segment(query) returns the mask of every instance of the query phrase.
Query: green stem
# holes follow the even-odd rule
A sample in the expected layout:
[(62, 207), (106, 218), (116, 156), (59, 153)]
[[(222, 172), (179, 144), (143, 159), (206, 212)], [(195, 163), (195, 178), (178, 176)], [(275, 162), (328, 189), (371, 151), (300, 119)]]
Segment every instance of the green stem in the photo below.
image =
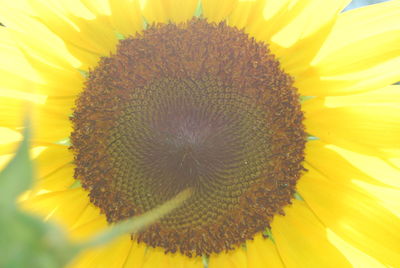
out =
[(98, 246), (103, 245), (124, 234), (135, 233), (139, 231), (149, 225), (150, 225), (182, 204), (186, 200), (190, 197), (192, 192), (189, 188), (184, 190), (178, 194), (173, 198), (167, 201), (163, 204), (139, 216), (131, 218), (127, 220), (118, 223), (108, 228), (92, 238), (78, 245), (81, 250)]

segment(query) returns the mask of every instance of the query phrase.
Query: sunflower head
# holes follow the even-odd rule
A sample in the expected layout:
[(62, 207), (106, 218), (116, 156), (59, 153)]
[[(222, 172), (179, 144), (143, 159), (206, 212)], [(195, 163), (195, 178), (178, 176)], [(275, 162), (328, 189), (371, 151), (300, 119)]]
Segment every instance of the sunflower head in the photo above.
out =
[(121, 41), (115, 54), (102, 59), (99, 65), (90, 73), (84, 90), (78, 99), (72, 120), (74, 127), (71, 138), (76, 164), (75, 176), (90, 193), (91, 201), (105, 213), (109, 222), (114, 222), (143, 213), (161, 204), (186, 188), (193, 188), (194, 194), (185, 204), (135, 238), (153, 247), (159, 246), (170, 252), (179, 251), (189, 256), (216, 253), (233, 248), (267, 228), (274, 214), (283, 212), (282, 208), (289, 203), (302, 169), (305, 135), (302, 123), (303, 115), (300, 109), (299, 96), (292, 84), (292, 79), (280, 69), (280, 65), (265, 44), (256, 41), (243, 32), (224, 23), (210, 23), (203, 19), (193, 19), (185, 23), (153, 25), (140, 34)]

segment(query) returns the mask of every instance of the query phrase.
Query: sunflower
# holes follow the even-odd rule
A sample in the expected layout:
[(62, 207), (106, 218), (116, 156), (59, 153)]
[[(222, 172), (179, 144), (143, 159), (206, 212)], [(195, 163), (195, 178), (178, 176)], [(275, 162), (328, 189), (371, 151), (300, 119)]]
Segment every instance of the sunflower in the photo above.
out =
[(1, 115), (2, 155), (6, 157), (18, 142), (24, 103), (31, 102), (34, 133), (32, 141), (37, 167), (37, 184), (20, 199), (23, 207), (65, 226), (73, 239), (83, 239), (114, 223), (149, 210), (188, 188), (193, 192), (183, 205), (138, 234), (128, 234), (105, 246), (84, 252), (69, 266), (78, 267), (375, 267), (383, 266), (400, 267), (399, 191), (400, 157), (400, 87), (394, 84), (400, 80), (400, 1), (395, 0), (341, 13), (350, 0), (146, 0), (17, 0), (1, 2), (1, 74)]

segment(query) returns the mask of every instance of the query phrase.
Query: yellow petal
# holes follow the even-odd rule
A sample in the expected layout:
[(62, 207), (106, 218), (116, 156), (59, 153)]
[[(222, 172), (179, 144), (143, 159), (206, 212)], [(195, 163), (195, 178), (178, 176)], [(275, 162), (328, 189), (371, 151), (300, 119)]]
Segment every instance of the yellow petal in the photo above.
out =
[(102, 268), (108, 268), (112, 267), (119, 268), (123, 267), (126, 259), (131, 249), (132, 242), (129, 235), (124, 235), (105, 245), (87, 250), (78, 255), (67, 267), (70, 268), (85, 268), (89, 267)]
[(9, 98), (3, 98), (5, 97), (1, 98), (0, 99), (0, 125), (3, 127), (7, 127), (13, 129), (23, 126), (23, 112), (24, 106), (26, 109), (25, 102), (22, 101)]
[[(292, 46), (298, 41), (312, 35), (326, 25), (331, 23), (336, 15), (349, 1), (345, 0), (336, 1), (332, 0), (321, 2), (317, 0), (298, 0), (290, 1), (286, 0), (284, 1), (266, 1), (264, 9), (259, 11), (264, 20), (253, 20), (248, 27), (249, 33), (256, 37), (257, 39), (262, 40), (268, 43), (272, 42), (279, 46), (288, 48)], [(325, 8), (320, 8), (322, 4)], [(326, 7), (327, 4), (330, 8)]]
[(170, 0), (168, 7), (168, 9), (173, 11), (169, 11), (170, 17), (172, 22), (178, 23), (183, 22), (192, 18), (195, 14), (195, 12), (198, 6), (199, 2), (198, 0)]
[[(354, 69), (345, 74), (325, 74), (320, 72), (317, 65), (312, 67), (300, 75), (305, 78), (297, 82), (296, 86), (301, 89), (303, 95), (319, 96), (336, 95), (342, 95), (371, 90), (386, 86), (394, 83), (398, 81), (398, 73), (396, 68), (400, 63), (400, 57), (397, 56), (399, 52), (389, 52), (387, 58), (382, 54), (377, 56), (372, 53), (370, 54), (376, 58), (366, 58), (369, 52), (365, 51), (359, 61), (369, 62), (362, 65), (356, 66), (352, 63), (348, 56), (347, 52), (342, 54), (335, 53), (336, 59), (349, 59), (349, 66), (353, 66)], [(389, 40), (386, 36), (394, 36), (390, 33), (386, 35), (375, 36), (372, 40), (364, 40), (351, 48), (353, 50), (350, 55), (359, 54), (354, 52), (359, 47), (368, 47), (364, 44), (372, 44), (378, 53), (386, 53), (387, 49), (381, 49), (381, 44), (388, 49), (393, 45), (386, 45), (385, 41)], [(346, 62), (342, 62), (333, 63), (329, 66), (336, 66), (337, 70), (340, 70)]]
[(23, 12), (27, 14), (33, 14), (31, 7), (28, 2), (28, 0), (16, 0), (14, 1), (0, 0), (0, 5), (4, 5), (4, 7), (6, 7), (14, 9), (19, 10), (19, 12)]
[(34, 159), (37, 169), (37, 177), (42, 178), (49, 175), (63, 167), (67, 166), (69, 164), (73, 161), (73, 157), (72, 153), (68, 148), (68, 146), (60, 145), (54, 145), (46, 148), (38, 157)]
[(392, 164), (388, 161), (381, 157), (367, 155), (344, 149), (340, 147), (333, 145), (327, 145), (326, 147), (331, 150), (337, 153), (352, 164), (363, 172), (376, 179), (384, 183), (395, 187), (399, 187), (399, 183), (398, 179), (400, 176), (400, 168)]
[(213, 0), (202, 0), (202, 2), (203, 16), (210, 22), (214, 22), (218, 23), (222, 21), (227, 19), (227, 18), (232, 12), (238, 2), (238, 0), (221, 0), (217, 1)]
[(266, 0), (264, 9), (262, 10), (263, 16), (265, 20), (269, 20), (277, 16), (281, 16), (291, 8), (292, 8), (294, 2), (290, 0), (274, 1), (270, 1)]
[[(93, 235), (97, 232), (107, 227), (107, 223), (105, 215), (102, 215), (100, 209), (91, 203), (90, 202), (85, 209), (80, 215), (77, 219), (75, 223), (72, 227), (71, 235), (73, 239), (81, 240), (89, 237)], [(89, 200), (87, 192), (84, 196)]]
[[(0, 57), (2, 60), (0, 63), (1, 86), (1, 87), (6, 88), (10, 88), (4, 85), (3, 79), (7, 78), (7, 76), (11, 74), (18, 75), (28, 81), (40, 81), (38, 76), (34, 69), (30, 65), (18, 47), (14, 39), (13, 41), (12, 35), (6, 27), (0, 27)], [(17, 83), (18, 81), (13, 82)]]
[[(347, 106), (343, 106), (331, 108), (326, 107), (322, 99), (314, 99), (305, 103), (304, 107), (306, 115), (305, 125), (308, 132), (326, 142), (327, 143), (334, 144), (350, 150), (359, 151), (364, 153), (368, 153), (368, 148), (385, 149), (398, 148), (400, 143), (400, 123), (400, 105), (386, 105), (382, 104), (370, 105), (366, 103), (362, 105)], [(394, 101), (399, 103), (399, 99)]]
[[(143, 259), (143, 266), (139, 266), (137, 267), (146, 268), (160, 267), (171, 268), (203, 268), (202, 262), (200, 257), (196, 257), (190, 258), (179, 253), (172, 254), (171, 252), (166, 254), (162, 248), (148, 248), (145, 255)], [(142, 252), (139, 248), (139, 255)], [(126, 268), (131, 266), (125, 265)], [(140, 255), (139, 257), (141, 260), (142, 258)]]
[(256, 235), (252, 241), (247, 241), (246, 245), (247, 245), (247, 258), (248, 262), (247, 265), (249, 268), (259, 268), (272, 267), (277, 268), (281, 267), (283, 268), (284, 266), (275, 245), (270, 238), (263, 238), (261, 234), (258, 235)]
[[(336, 20), (337, 14), (348, 4), (349, 0), (343, 0), (339, 1), (335, 0), (325, 1), (322, 5), (321, 1), (315, 0), (299, 1), (249, 1), (239, 2), (232, 13), (228, 23), (233, 26), (245, 27), (245, 31), (257, 39), (265, 42), (270, 45), (270, 49), (279, 59), (285, 71), (299, 79), (303, 78), (302, 74), (309, 66), (311, 61), (317, 53), (329, 34)], [(324, 8), (320, 7), (324, 4)]]
[(135, 242), (133, 242), (131, 248), (130, 252), (123, 267), (126, 268), (142, 268), (142, 266), (144, 259), (146, 251), (146, 246), (143, 244), (138, 244)]
[(156, 23), (166, 23), (170, 21), (177, 23), (185, 22), (193, 17), (198, 4), (198, 0), (147, 0), (143, 9), (143, 14), (149, 24)]
[(324, 104), (328, 107), (339, 107), (346, 106), (365, 105), (372, 106), (381, 105), (398, 106), (400, 102), (400, 85), (391, 85), (386, 87), (361, 93), (342, 96), (330, 96), (325, 98), (325, 102)]
[(133, 35), (137, 32), (140, 32), (143, 27), (142, 15), (140, 9), (139, 1), (133, 0), (127, 0), (123, 1), (115, 0), (109, 0), (110, 7), (112, 15), (110, 18), (111, 22), (117, 33), (123, 34), (124, 36), (128, 36)]
[[(300, 12), (285, 25), (281, 30), (271, 37), (271, 50), (279, 59), (284, 70), (294, 77), (297, 83), (301, 83), (300, 80), (304, 78), (304, 72), (307, 72), (312, 60), (317, 54), (324, 43), (330, 34), (332, 29), (336, 22), (339, 13), (351, 1), (345, 0), (331, 0), (322, 2), (317, 0), (311, 1), (298, 1), (297, 5), (308, 2)], [(304, 93), (300, 89), (300, 94)], [(323, 9), (320, 5), (324, 5)]]
[[(73, 96), (79, 93), (82, 89), (84, 78), (79, 71), (70, 65), (65, 65), (62, 67), (53, 65), (53, 64), (35, 56), (24, 52), (24, 58), (15, 55), (15, 67), (13, 61), (8, 61), (2, 70), (0, 66), (0, 75), (1, 79), (0, 84), (0, 90), (3, 92), (17, 91), (43, 95), (56, 96)], [(28, 70), (34, 69), (34, 74)], [(7, 69), (7, 64), (11, 68)], [(8, 52), (6, 49), (4, 53)]]
[(94, 260), (89, 267), (104, 268), (109, 268), (113, 267), (118, 268), (122, 268), (130, 252), (132, 244), (132, 239), (131, 241), (130, 235), (123, 235), (110, 243), (100, 248), (101, 252), (99, 257)]
[(338, 95), (384, 87), (397, 82), (399, 78), (397, 68), (400, 63), (399, 48), (398, 44), (400, 39), (400, 1), (395, 0), (342, 13), (326, 42), (312, 64), (313, 68), (303, 74), (304, 80), (297, 86), (304, 89), (304, 94), (317, 96), (328, 95)]
[(73, 226), (80, 215), (85, 209), (88, 205), (90, 201), (86, 198), (86, 194), (82, 188), (75, 188), (62, 191), (53, 192), (41, 194), (28, 199), (20, 204), (25, 209), (33, 212), (38, 214), (42, 216), (47, 220), (51, 220), (56, 222), (64, 227), (69, 229)]
[(6, 154), (10, 154), (14, 153), (16, 148), (17, 148), (19, 143), (22, 139), (22, 135), (18, 132), (5, 127), (0, 127), (0, 155)]
[(342, 252), (351, 263), (354, 267), (358, 267), (379, 268), (385, 268), (385, 266), (367, 254), (361, 251), (354, 247), (332, 231), (332, 230), (328, 229), (328, 237), (331, 242)]
[(24, 92), (19, 90), (5, 89), (0, 89), (0, 98), (10, 98), (14, 99), (23, 100), (37, 104), (42, 104), (46, 103), (47, 97), (48, 96), (36, 94), (28, 92)]
[[(259, 6), (260, 9), (255, 11), (252, 18), (249, 17), (245, 26), (245, 31), (258, 40), (263, 41), (270, 45), (271, 41), (271, 37), (277, 32), (281, 29), (293, 19), (304, 7), (308, 3), (299, 1), (296, 3), (290, 0), (276, 1), (269, 1), (267, 0), (257, 4), (251, 4), (254, 6)], [(231, 15), (233, 20), (236, 21), (240, 20), (240, 9), (235, 8)], [(252, 5), (248, 2), (239, 2), (238, 7), (243, 6), (243, 5), (247, 6)], [(264, 7), (262, 9), (260, 4), (264, 4)]]
[(190, 258), (186, 256), (184, 256), (179, 253), (177, 253), (170, 255), (171, 254), (168, 255), (170, 266), (172, 268), (204, 268), (201, 257), (194, 257)]
[[(314, 167), (318, 167), (318, 170), (326, 174), (331, 174), (336, 183), (340, 183), (344, 185), (351, 184), (354, 179), (379, 186), (388, 186), (400, 188), (400, 182), (398, 178), (400, 177), (400, 172), (397, 172), (385, 166), (375, 159), (370, 159), (369, 157), (362, 155), (359, 156), (352, 152), (348, 152), (336, 146), (328, 145), (320, 141), (313, 141), (306, 144), (306, 159), (307, 163)], [(336, 168), (340, 165), (340, 169)]]
[[(35, 13), (43, 23), (49, 29), (65, 42), (66, 47), (71, 51), (68, 52), (76, 54), (77, 48), (91, 53), (96, 56), (108, 56), (110, 52), (115, 51), (117, 40), (116, 33), (111, 24), (108, 18), (104, 12), (95, 11), (96, 14), (90, 13), (90, 8), (88, 13), (92, 15), (90, 18), (80, 16), (80, 13), (76, 14), (74, 10), (68, 10), (65, 6), (64, 0), (56, 1), (34, 1), (30, 1)], [(90, 57), (90, 54), (84, 54), (81, 52), (73, 56), (81, 57), (77, 67), (83, 69), (87, 68), (86, 60), (90, 59), (94, 61), (97, 57)], [(86, 7), (78, 7), (82, 9)]]
[(75, 96), (81, 92), (83, 88), (83, 83), (85, 78), (81, 74), (78, 69), (71, 68), (71, 66), (63, 68), (59, 67), (55, 67), (50, 64), (44, 62), (40, 60), (35, 59), (28, 55), (27, 54), (27, 59), (32, 66), (37, 72), (43, 82), (30, 85), (33, 89), (33, 93), (41, 94), (50, 96), (59, 97), (71, 97)]
[(247, 257), (245, 249), (244, 249), (240, 247), (231, 251), (225, 252), (220, 253), (211, 255), (209, 259), (209, 263), (208, 267), (212, 268), (225, 267), (240, 268), (244, 268), (248, 267), (247, 264)]
[[(227, 24), (232, 27), (236, 27), (239, 29), (244, 29), (245, 31), (249, 31), (249, 29), (256, 27), (255, 24), (261, 24), (264, 20), (263, 11), (265, 6), (268, 1), (264, 0), (257, 0), (251, 1), (238, 1), (234, 7), (227, 20)], [(272, 1), (278, 3), (285, 3), (285, 1)], [(264, 29), (265, 31), (265, 26)]]
[[(82, 90), (84, 78), (78, 69), (73, 68), (72, 66), (62, 67), (57, 67), (40, 59), (35, 58), (31, 55), (25, 54), (25, 58), (30, 67), (29, 68), (35, 69), (35, 77), (24, 77), (24, 72), (30, 73), (27, 69), (22, 66), (15, 66), (22, 69), (13, 71), (13, 64), (9, 62), (10, 68), (8, 71), (4, 66), (4, 70), (0, 69), (0, 89), (2, 93), (1, 95), (10, 94), (6, 92), (19, 92), (29, 94), (34, 94), (46, 96), (60, 96), (64, 97), (77, 95)], [(18, 63), (18, 57), (14, 58)]]
[(91, 249), (91, 250), (87, 250), (82, 252), (76, 257), (73, 259), (71, 263), (67, 265), (67, 268), (82, 268), (93, 267), (92, 264), (94, 262), (99, 258), (101, 258), (102, 249)]
[(89, 0), (81, 0), (76, 2), (82, 2), (86, 8), (87, 8), (96, 16), (103, 15), (107, 15), (107, 16), (111, 15), (111, 12), (109, 2), (108, 0), (95, 0), (97, 1)]
[(390, 211), (399, 218), (400, 218), (400, 189), (395, 189), (387, 187), (382, 186), (378, 186), (363, 182), (364, 181), (355, 180), (352, 182), (364, 191), (375, 198), (377, 202), (380, 202), (380, 204)]
[[(298, 189), (301, 195), (319, 218), (324, 224), (343, 239), (359, 249), (377, 259), (384, 264), (397, 268), (400, 264), (400, 255), (399, 251), (400, 239), (400, 219), (386, 209), (375, 199), (359, 188), (349, 186), (345, 187), (335, 182), (336, 176), (332, 174), (323, 174), (316, 171), (314, 167), (306, 166), (308, 171), (301, 179), (298, 184)], [(342, 168), (338, 165), (338, 169)]]
[[(73, 240), (80, 241), (85, 240), (93, 236), (103, 230), (107, 228), (108, 226), (105, 215), (100, 215), (99, 211), (97, 211), (97, 217), (96, 217), (92, 220), (78, 226), (75, 225), (76, 227), (70, 230), (70, 235)], [(86, 210), (82, 213), (87, 213), (87, 207)], [(88, 207), (89, 207), (93, 204), (89, 204)]]
[(286, 267), (351, 267), (347, 259), (328, 241), (326, 229), (302, 200), (293, 200), (293, 204), (285, 208), (285, 216), (275, 216), (271, 226), (272, 234), (276, 243), (277, 248), (282, 259)]
[(56, 172), (51, 173), (48, 175), (41, 178), (38, 178), (36, 184), (34, 185), (34, 189), (37, 190), (56, 191), (60, 191), (68, 189), (75, 181), (73, 177), (74, 171), (74, 167), (72, 164), (68, 164), (64, 166), (63, 166), (55, 171)]
[(72, 130), (71, 122), (67, 116), (64, 117), (56, 114), (46, 113), (38, 120), (34, 121), (33, 130), (33, 137), (39, 141), (56, 142), (66, 139), (70, 134)]
[(318, 0), (299, 0), (291, 2), (289, 8), (290, 8), (288, 13), (284, 15), (286, 24), (272, 36), (271, 41), (283, 47), (290, 47), (300, 40), (304, 39), (313, 34), (319, 29), (332, 22), (339, 13), (350, 1), (348, 0), (330, 0), (322, 2)]
[(151, 249), (146, 255), (145, 259), (144, 260), (142, 268), (164, 267), (168, 268), (172, 268), (172, 267), (168, 261), (168, 259), (162, 249)]
[(28, 111), (32, 122), (33, 132), (33, 139), (37, 141), (52, 143), (69, 137), (72, 130), (71, 121), (69, 120), (69, 116), (72, 112), (70, 99), (48, 99), (45, 104), (37, 104), (29, 105), (29, 103), (23, 100), (6, 97), (2, 97), (0, 100), (1, 105), (0, 110), (1, 119), (0, 120), (0, 125), (16, 130), (20, 131), (23, 126), (23, 119)]
[[(310, 63), (317, 53), (329, 34), (334, 24), (335, 20), (332, 20), (328, 23), (327, 23), (322, 27), (312, 34), (308, 36), (296, 41), (292, 46), (286, 48), (278, 44), (271, 41), (270, 46), (272, 53), (277, 56), (279, 60), (284, 71), (291, 75), (294, 79), (295, 85), (300, 84), (304, 78), (304, 72), (308, 71), (310, 67)], [(302, 95), (307, 95), (307, 92), (302, 92), (303, 87), (298, 87), (299, 93)]]
[[(354, 72), (359, 72), (373, 67), (385, 62), (399, 57), (399, 50), (396, 45), (400, 38), (400, 29), (397, 31), (390, 31), (382, 33), (366, 38), (354, 42), (345, 47), (333, 52), (328, 56), (325, 57), (315, 65), (318, 71), (321, 76), (338, 76), (348, 74)], [(397, 82), (397, 78), (395, 80), (391, 82)]]
[(2, 22), (7, 25), (7, 29), (20, 48), (26, 53), (35, 58), (43, 59), (45, 61), (61, 67), (66, 66), (73, 66), (78, 67), (80, 62), (68, 52), (62, 40), (52, 32), (44, 25), (36, 19), (22, 11), (9, 6), (9, 3), (0, 3), (1, 10), (7, 10), (7, 12), (2, 12), (1, 17)]
[(41, 141), (52, 142), (57, 142), (65, 139), (69, 137), (72, 131), (72, 124), (70, 118), (72, 114), (72, 106), (71, 99), (48, 99), (44, 105), (38, 105), (40, 109), (34, 109), (32, 117), (33, 133), (33, 138)]
[[(340, 50), (346, 47), (350, 44), (370, 37), (390, 31), (397, 31), (400, 29), (398, 16), (399, 14), (400, 1), (395, 0), (393, 1), (389, 1), (373, 5), (366, 6), (341, 13), (339, 18), (330, 36), (324, 45), (315, 61), (318, 62), (322, 60), (326, 61), (325, 57), (330, 56), (336, 51)], [(360, 50), (364, 50), (361, 46)]]
[[(0, 70), (0, 90), (5, 91), (15, 91), (26, 92), (35, 93), (35, 82), (29, 79), (27, 79), (23, 77), (22, 78), (20, 74), (13, 73), (9, 71), (5, 70)], [(24, 70), (23, 68), (20, 70)], [(13, 68), (12, 66), (9, 67)], [(9, 64), (12, 65), (14, 64)]]

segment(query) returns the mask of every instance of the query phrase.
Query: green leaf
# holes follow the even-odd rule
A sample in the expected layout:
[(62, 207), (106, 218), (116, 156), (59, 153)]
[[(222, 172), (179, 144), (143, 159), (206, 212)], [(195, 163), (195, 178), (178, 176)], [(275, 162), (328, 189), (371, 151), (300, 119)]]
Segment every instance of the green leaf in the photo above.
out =
[(205, 255), (204, 256), (203, 254), (202, 259), (203, 268), (208, 268), (209, 264), (209, 256)]
[(300, 102), (303, 103), (307, 101), (315, 98), (315, 96), (300, 96)]
[(15, 155), (0, 174), (0, 207), (5, 209), (0, 209), (0, 218), (3, 213), (8, 213), (11, 209), (15, 209), (14, 203), (17, 197), (23, 192), (27, 190), (31, 187), (33, 176), (32, 164), (29, 157), (29, 147), (30, 129), (29, 124), (30, 123), (26, 122), (24, 130), (24, 138), (19, 147)]
[(24, 133), (24, 138), (12, 159), (0, 173), (0, 263), (0, 267), (5, 268), (19, 268), (23, 267), (38, 268), (57, 268), (62, 267), (78, 252), (78, 248), (66, 240), (66, 236), (55, 226), (51, 224), (43, 222), (36, 217), (22, 211), (17, 207), (16, 202), (19, 195), (31, 187), (33, 179), (33, 169), (29, 154), (30, 125), (28, 119), (25, 124)]
[(296, 193), (295, 191), (294, 196), (295, 199), (304, 201), (303, 197), (297, 192)]
[(122, 34), (117, 32), (116, 32), (115, 35), (116, 36), (118, 40), (123, 40), (127, 38)]
[[(36, 217), (20, 210), (16, 204), (17, 197), (31, 186), (33, 178), (33, 172), (32, 163), (29, 157), (29, 142), (30, 132), (29, 124), (27, 121), (24, 133), (24, 138), (19, 147), (14, 157), (0, 174), (0, 268), (19, 268), (23, 267), (36, 268), (58, 268), (65, 267), (80, 251), (107, 243), (123, 234), (137, 232), (149, 225), (179, 206), (192, 194), (190, 189), (184, 190), (175, 197), (156, 208), (137, 217), (118, 223), (83, 243), (77, 244), (70, 241), (62, 230), (56, 225), (43, 221)], [(80, 187), (78, 183), (75, 187)]]
[(275, 241), (270, 228), (266, 228), (263, 233), (264, 236), (269, 238), (269, 240), (270, 238), (272, 242), (275, 243)]
[(78, 248), (67, 240), (63, 232), (55, 226), (51, 224), (42, 222), (41, 220), (31, 215), (18, 211), (16, 211), (8, 217), (0, 217), (0, 250), (1, 254), (0, 263), (0, 267), (5, 268), (18, 268), (22, 267), (37, 268), (56, 268), (63, 267), (78, 253)]
[(161, 205), (139, 216), (131, 218), (127, 220), (118, 223), (109, 228), (83, 243), (79, 246), (82, 250), (93, 247), (105, 244), (120, 236), (124, 234), (135, 233), (150, 225), (165, 215), (181, 205), (192, 194), (191, 189), (187, 188), (189, 189), (184, 190), (178, 194), (173, 198), (167, 201)]
[(198, 4), (195, 11), (194, 16), (199, 18), (202, 17), (203, 13), (203, 9), (201, 0), (199, 0)]

